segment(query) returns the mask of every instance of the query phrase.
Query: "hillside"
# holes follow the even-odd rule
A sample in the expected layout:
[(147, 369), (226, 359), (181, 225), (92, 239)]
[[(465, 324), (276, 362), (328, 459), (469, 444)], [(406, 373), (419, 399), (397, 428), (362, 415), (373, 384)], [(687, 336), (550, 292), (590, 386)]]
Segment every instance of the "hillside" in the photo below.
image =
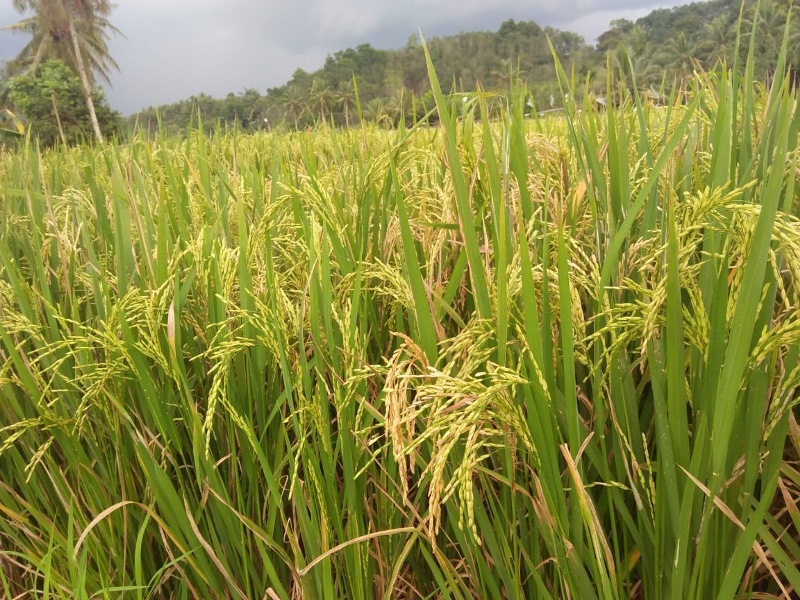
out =
[[(615, 21), (592, 48), (578, 34), (540, 26), (534, 22), (505, 21), (496, 32), (478, 31), (431, 39), (427, 42), (439, 77), (445, 86), (458, 91), (473, 91), (479, 84), (485, 89), (504, 91), (516, 79), (526, 84), (535, 105), (541, 109), (558, 106), (560, 98), (548, 38), (563, 65), (575, 74), (576, 81), (601, 94), (606, 90), (608, 64), (627, 80), (631, 63), (639, 86), (670, 86), (691, 74), (697, 68), (711, 68), (719, 60), (730, 59), (735, 49), (740, 3), (735, 0), (713, 0), (653, 11), (635, 22), (623, 19)], [(422, 46), (413, 34), (404, 48), (386, 51), (364, 44), (329, 55), (324, 65), (312, 74), (299, 68), (285, 85), (267, 90), (265, 94), (253, 89), (218, 100), (204, 94), (157, 108), (163, 127), (175, 131), (184, 129), (198, 110), (206, 122), (237, 123), (246, 130), (270, 128), (280, 124), (302, 128), (324, 119), (346, 127), (357, 121), (356, 90), (364, 119), (389, 125), (423, 115), (432, 105)], [(792, 0), (770, 0), (762, 3), (761, 16), (756, 24), (755, 66), (757, 77), (765, 77), (777, 55)], [(131, 122), (150, 129), (156, 125), (156, 108), (149, 108), (131, 117)], [(745, 30), (752, 31), (754, 2), (747, 0), (743, 18)], [(793, 25), (791, 40), (800, 39), (800, 27)], [(749, 44), (749, 36), (744, 34), (740, 43)]]

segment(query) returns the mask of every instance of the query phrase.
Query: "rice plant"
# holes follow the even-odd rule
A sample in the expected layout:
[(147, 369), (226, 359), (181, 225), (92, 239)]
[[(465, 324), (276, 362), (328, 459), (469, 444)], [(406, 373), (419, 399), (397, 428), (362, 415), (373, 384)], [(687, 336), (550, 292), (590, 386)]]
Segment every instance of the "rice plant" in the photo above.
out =
[[(800, 383), (800, 249), (797, 95), (780, 60), (770, 85), (754, 83), (750, 69), (699, 74), (662, 109), (635, 95), (601, 113), (586, 100), (556, 117), (526, 118), (524, 89), (505, 100), (479, 90), (465, 101), (443, 94), (429, 62), (440, 128), (332, 130), (247, 135), (199, 127), (184, 138), (137, 136), (129, 142), (40, 152), (33, 141), (0, 157), (0, 585), (4, 597), (79, 598), (790, 598), (800, 590), (798, 519), (800, 434), (795, 411)], [(502, 103), (498, 120), (480, 118)]]

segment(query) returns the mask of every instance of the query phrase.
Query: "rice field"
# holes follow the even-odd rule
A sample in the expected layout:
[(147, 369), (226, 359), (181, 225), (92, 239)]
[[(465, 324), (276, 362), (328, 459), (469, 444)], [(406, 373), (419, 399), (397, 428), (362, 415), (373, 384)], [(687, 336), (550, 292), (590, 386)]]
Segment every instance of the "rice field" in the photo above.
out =
[[(33, 141), (0, 157), (0, 596), (8, 598), (258, 598), (269, 599), (474, 598), (673, 599), (791, 598), (800, 593), (800, 429), (795, 408), (800, 398), (800, 217), (797, 91), (780, 75), (767, 85), (724, 71), (698, 75), (664, 107), (652, 107), (636, 96), (601, 113), (586, 99), (561, 116), (526, 119), (523, 89), (506, 99), (483, 93), (443, 96), (431, 68), (441, 126), (387, 131), (370, 127), (249, 135), (197, 127), (184, 138), (135, 136), (129, 143), (39, 151)], [(479, 119), (500, 103), (498, 120)]]

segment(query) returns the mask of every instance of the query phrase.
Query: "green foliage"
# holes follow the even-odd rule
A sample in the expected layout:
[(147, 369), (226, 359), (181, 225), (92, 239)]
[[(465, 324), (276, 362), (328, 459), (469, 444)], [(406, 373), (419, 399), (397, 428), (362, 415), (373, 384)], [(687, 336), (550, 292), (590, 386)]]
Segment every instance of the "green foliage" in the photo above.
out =
[[(11, 64), (13, 72), (35, 72), (43, 60), (60, 60), (78, 76), (81, 83), (93, 134), (99, 142), (103, 142), (102, 128), (93, 100), (95, 72), (108, 81), (108, 69), (118, 67), (109, 54), (106, 42), (111, 33), (118, 33), (117, 29), (106, 19), (115, 6), (108, 0), (13, 0), (12, 4), (20, 12), (33, 11), (32, 15), (25, 18), (21, 22), (5, 27), (15, 32), (30, 34), (31, 39)], [(67, 138), (61, 130), (61, 137), (66, 142)]]
[[(615, 21), (609, 31), (601, 35), (597, 47), (604, 55), (619, 56), (621, 50), (634, 61), (639, 82), (645, 85), (659, 85), (666, 75), (668, 81), (684, 79), (696, 69), (712, 69), (717, 62), (731, 62), (736, 52), (746, 55), (751, 33), (755, 38), (753, 70), (755, 77), (762, 80), (770, 76), (778, 56), (789, 14), (793, 10), (794, 0), (729, 0), (712, 0), (707, 2), (697, 2), (668, 9), (657, 9), (633, 23), (625, 20)], [(797, 65), (800, 60), (800, 20), (793, 18), (790, 27), (790, 61)], [(735, 48), (737, 27), (741, 10), (743, 18), (741, 47)], [(625, 59), (618, 66), (625, 67)]]
[[(800, 429), (795, 415), (800, 397), (800, 208), (797, 191), (799, 110), (780, 55), (772, 87), (755, 85), (751, 60), (743, 78), (726, 69), (685, 79), (686, 92), (658, 108), (641, 101), (592, 111), (588, 94), (559, 117), (525, 118), (528, 90), (512, 88), (508, 105), (485, 93), (446, 95), (427, 56), (439, 127), (335, 129), (326, 123), (304, 132), (189, 131), (185, 137), (139, 136), (124, 146), (86, 145), (41, 154), (28, 144), (0, 159), (0, 595), (54, 598), (445, 598), (717, 599), (789, 597), (799, 588)], [(564, 92), (577, 97), (558, 64)]]
[[(9, 99), (26, 121), (31, 132), (45, 146), (53, 145), (63, 138), (68, 144), (76, 143), (90, 138), (92, 132), (90, 120), (79, 79), (61, 61), (51, 60), (42, 64), (33, 73), (13, 77), (9, 83)], [(102, 91), (98, 89), (92, 92), (99, 123), (102, 131), (109, 134), (115, 132), (118, 126), (118, 114), (111, 110)]]
[[(637, 95), (599, 112), (555, 60), (564, 114), (525, 118), (531, 89), (517, 86), (511, 69), (507, 97), (482, 92), (447, 94), (433, 66), (432, 47), (421, 46), (439, 126), (422, 121), (385, 129), (389, 101), (377, 96), (354, 108), (382, 125), (343, 130), (329, 126), (329, 95), (352, 92), (315, 74), (296, 73), (296, 81), (316, 90), (318, 121), (312, 130), (286, 133), (191, 129), (184, 137), (137, 136), (124, 146), (84, 145), (41, 154), (29, 143), (0, 157), (0, 595), (11, 598), (347, 598), (554, 598), (674, 600), (793, 597), (800, 588), (800, 304), (799, 97), (789, 76), (787, 34), (770, 70), (770, 86), (756, 82), (758, 38), (750, 37), (743, 65), (685, 76), (660, 108)], [(507, 23), (503, 35), (513, 37), (519, 26)], [(642, 26), (621, 24), (627, 37)], [(403, 94), (388, 99), (405, 109)], [(606, 89), (621, 85), (611, 73)]]
[(14, 6), (19, 12), (30, 13), (19, 22), (2, 28), (18, 34), (29, 35), (30, 39), (9, 65), (12, 74), (18, 74), (36, 67), (43, 61), (51, 59), (63, 61), (76, 75), (80, 70), (73, 41), (70, 34), (70, 20), (77, 35), (77, 44), (83, 59), (85, 74), (90, 85), (94, 84), (96, 73), (108, 83), (111, 70), (118, 70), (118, 66), (109, 53), (107, 42), (111, 34), (119, 34), (119, 30), (107, 19), (115, 5), (108, 0), (11, 0)]

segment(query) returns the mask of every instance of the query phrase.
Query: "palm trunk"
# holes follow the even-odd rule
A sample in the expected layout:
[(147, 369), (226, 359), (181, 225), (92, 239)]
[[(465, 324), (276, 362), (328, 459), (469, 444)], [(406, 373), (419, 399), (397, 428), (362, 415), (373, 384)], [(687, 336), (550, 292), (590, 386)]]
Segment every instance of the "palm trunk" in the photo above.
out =
[(86, 73), (81, 51), (79, 46), (78, 37), (72, 17), (68, 12), (67, 18), (79, 77), (81, 81), (84, 97), (89, 114), (93, 130), (98, 142), (103, 143), (103, 138), (97, 118), (91, 92), (91, 87)]
[(57, 126), (62, 143), (64, 147), (68, 146), (67, 140), (63, 129), (56, 101), (55, 94), (52, 94), (51, 98), (56, 119)]

